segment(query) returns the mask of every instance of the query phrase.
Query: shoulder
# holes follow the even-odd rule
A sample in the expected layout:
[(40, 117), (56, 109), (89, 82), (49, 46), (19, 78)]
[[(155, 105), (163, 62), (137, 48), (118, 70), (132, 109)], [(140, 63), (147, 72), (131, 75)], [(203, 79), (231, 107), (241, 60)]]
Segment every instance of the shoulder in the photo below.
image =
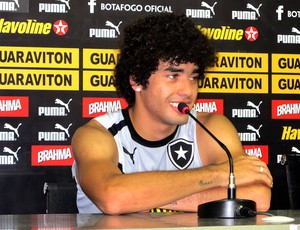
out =
[(197, 115), (196, 115), (199, 120), (200, 121), (206, 126), (213, 129), (218, 129), (222, 127), (229, 127), (234, 128), (233, 125), (229, 119), (225, 116), (221, 114), (209, 113), (198, 112)]
[(93, 119), (87, 123), (76, 130), (72, 139), (72, 142), (80, 141), (80, 140), (84, 141), (85, 140), (89, 140), (90, 142), (97, 141), (99, 142), (103, 140), (102, 138), (113, 138), (107, 128), (97, 121)]
[(125, 119), (123, 115), (123, 113), (126, 114), (127, 112), (127, 110), (116, 110), (118, 111), (110, 112), (109, 112), (94, 118), (94, 119), (90, 121), (94, 122), (95, 121), (99, 123), (104, 127), (107, 129)]
[[(231, 122), (226, 116), (219, 114), (202, 113), (198, 113), (197, 117), (202, 124), (220, 141), (228, 148), (234, 157), (244, 153), (243, 152), (242, 146), (237, 130)], [(226, 155), (218, 143), (209, 135), (206, 132), (203, 128), (197, 126), (197, 141), (200, 149), (201, 157), (205, 163), (219, 163), (227, 159)]]
[(72, 142), (71, 143), (73, 151), (75, 158), (77, 158), (83, 155), (86, 157), (88, 156), (95, 157), (100, 155), (96, 153), (102, 152), (109, 153), (115, 152), (116, 144), (113, 137), (109, 131), (103, 126), (95, 120), (91, 120), (86, 124), (77, 129), (72, 138)]
[[(234, 126), (229, 119), (225, 116), (220, 114), (202, 113), (197, 113), (197, 117), (200, 122), (214, 135), (219, 139), (226, 139), (230, 137), (237, 137), (237, 132)], [(197, 127), (198, 133), (201, 137), (202, 135), (207, 136), (204, 129), (200, 127)]]
[(121, 110), (117, 110), (119, 111), (105, 113), (104, 115), (101, 115), (92, 119), (84, 125), (78, 128), (75, 133), (75, 137), (83, 135), (109, 135), (110, 133), (108, 130), (110, 127), (124, 119), (123, 115)]
[(90, 120), (89, 122), (82, 126), (77, 129), (73, 137), (74, 138), (76, 138), (78, 136), (82, 137), (86, 135), (99, 135), (104, 134), (109, 131), (97, 121), (93, 119), (94, 120)]

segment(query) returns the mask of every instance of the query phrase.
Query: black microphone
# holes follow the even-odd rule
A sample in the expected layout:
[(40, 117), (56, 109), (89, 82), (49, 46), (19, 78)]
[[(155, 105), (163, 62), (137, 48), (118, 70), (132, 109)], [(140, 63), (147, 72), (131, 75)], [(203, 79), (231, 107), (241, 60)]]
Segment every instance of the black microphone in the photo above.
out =
[(190, 112), (188, 105), (182, 102), (178, 104), (178, 110), (183, 114), (187, 114), (211, 136), (220, 146), (226, 153), (228, 157), (230, 171), (229, 175), (228, 194), (228, 198), (221, 200), (209, 202), (198, 206), (198, 217), (205, 218), (238, 218), (255, 216), (256, 208), (256, 203), (251, 200), (240, 199), (236, 199), (236, 189), (234, 173), (234, 166), (232, 156), (225, 144), (224, 144), (213, 134), (194, 116)]

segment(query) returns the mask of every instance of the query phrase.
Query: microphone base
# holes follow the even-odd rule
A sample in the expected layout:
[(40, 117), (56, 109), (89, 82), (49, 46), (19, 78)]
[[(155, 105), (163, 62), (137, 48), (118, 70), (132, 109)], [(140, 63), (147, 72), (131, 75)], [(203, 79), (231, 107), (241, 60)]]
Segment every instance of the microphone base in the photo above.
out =
[[(253, 216), (256, 214), (252, 214), (256, 211), (256, 204), (255, 202), (251, 200), (239, 199), (223, 199), (202, 204), (198, 206), (198, 217), (201, 218), (222, 218), (235, 219), (249, 217)], [(249, 210), (253, 211), (252, 213), (248, 213), (244, 211), (242, 211), (243, 208), (247, 210)]]

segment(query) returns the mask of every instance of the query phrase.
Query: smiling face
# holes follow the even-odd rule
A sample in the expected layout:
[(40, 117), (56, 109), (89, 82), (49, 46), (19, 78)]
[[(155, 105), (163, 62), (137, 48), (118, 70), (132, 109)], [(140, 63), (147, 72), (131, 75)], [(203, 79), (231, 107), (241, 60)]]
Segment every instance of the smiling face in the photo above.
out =
[(148, 85), (146, 89), (142, 89), (141, 91), (136, 93), (136, 107), (139, 111), (144, 116), (146, 124), (159, 125), (180, 125), (187, 122), (188, 116), (178, 112), (177, 105), (181, 102), (187, 103), (191, 109), (197, 97), (198, 87), (198, 67), (191, 63), (175, 65), (168, 62), (160, 62), (156, 71), (150, 76)]

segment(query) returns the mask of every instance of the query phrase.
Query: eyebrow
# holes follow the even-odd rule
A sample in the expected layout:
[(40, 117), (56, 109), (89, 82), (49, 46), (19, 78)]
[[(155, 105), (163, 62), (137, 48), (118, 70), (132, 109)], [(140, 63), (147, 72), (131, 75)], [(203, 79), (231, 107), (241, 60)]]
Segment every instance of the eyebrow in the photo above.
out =
[[(183, 73), (184, 71), (184, 69), (176, 67), (171, 66), (167, 68), (166, 67), (165, 71), (174, 72), (178, 72)], [(200, 69), (194, 69), (192, 72), (192, 74), (201, 72), (198, 70)]]

